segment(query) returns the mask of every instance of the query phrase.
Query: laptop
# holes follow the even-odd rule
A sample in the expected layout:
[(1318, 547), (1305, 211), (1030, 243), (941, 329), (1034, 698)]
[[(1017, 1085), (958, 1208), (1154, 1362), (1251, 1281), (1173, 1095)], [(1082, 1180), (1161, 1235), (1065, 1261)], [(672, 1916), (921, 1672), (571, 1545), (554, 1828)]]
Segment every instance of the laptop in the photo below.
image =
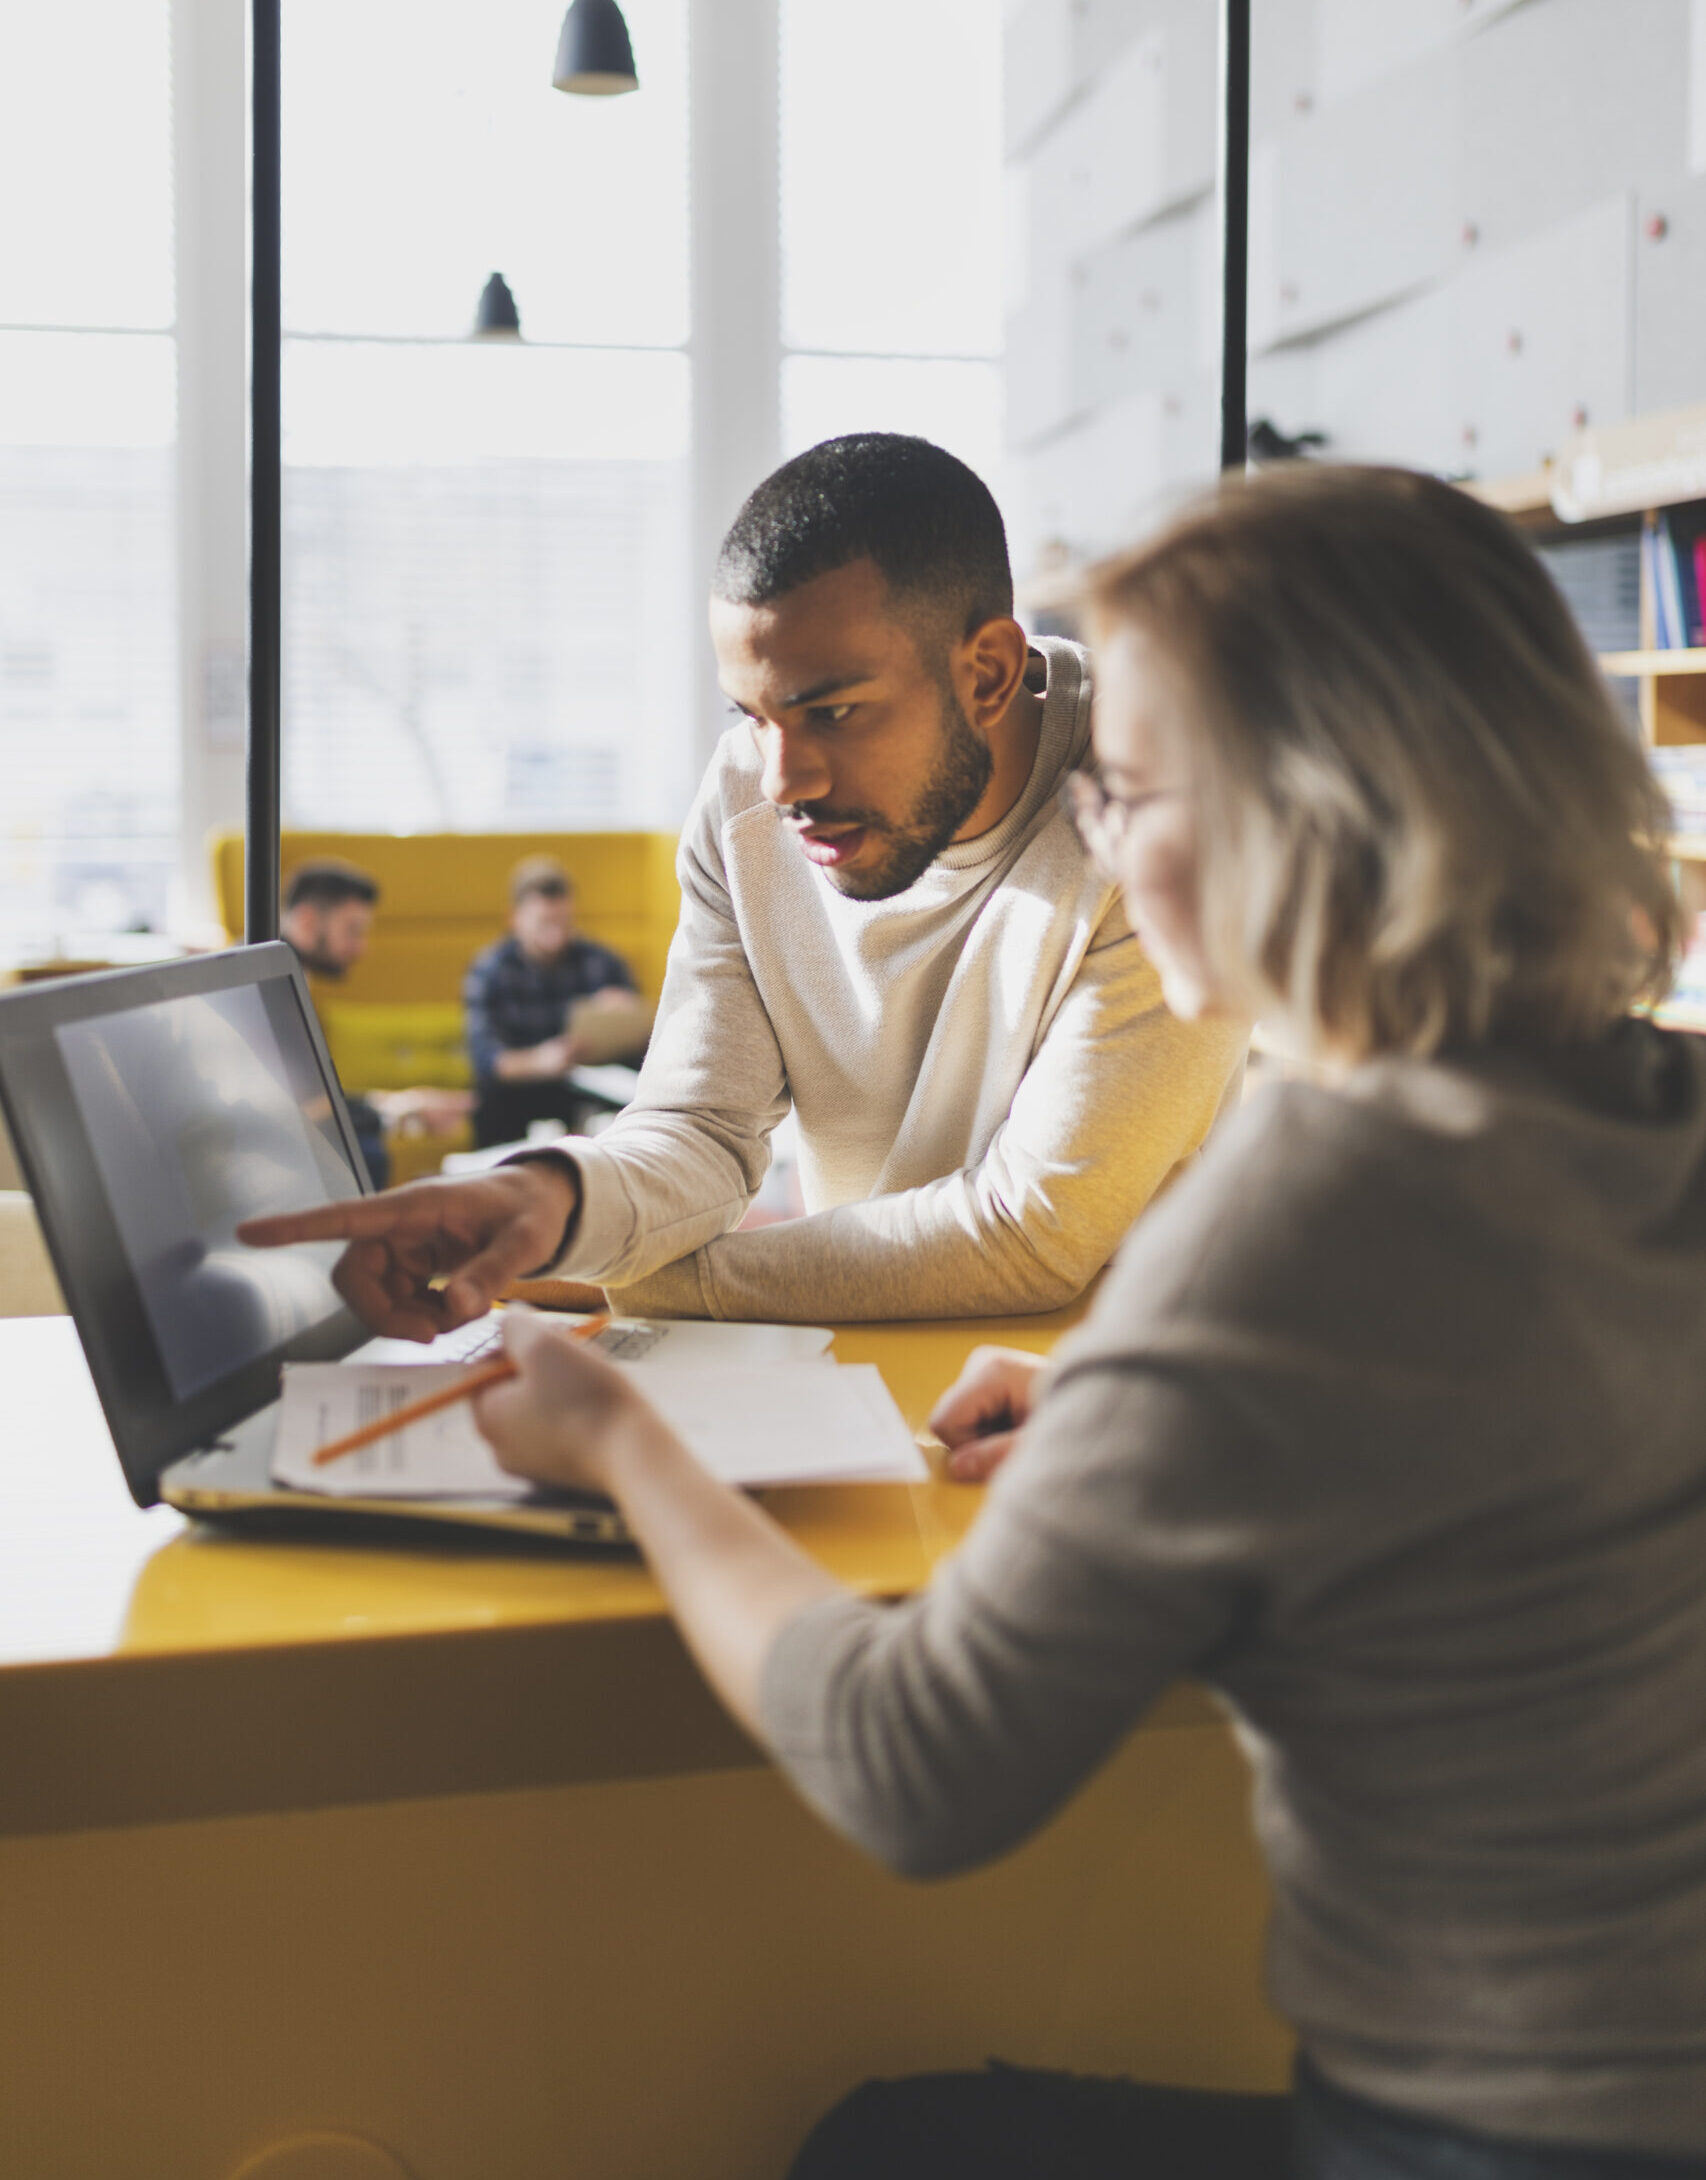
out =
[(367, 1193), (370, 1187), (343, 1096), (294, 952), (277, 942), (159, 965), (34, 985), (0, 995), (0, 1104), (133, 1498), (144, 1507), (163, 1500), (195, 1516), (268, 1525), (377, 1519), (491, 1528), (586, 1545), (627, 1542), (620, 1513), (596, 1495), (541, 1490), (529, 1500), (332, 1500), (275, 1486), (269, 1473), (282, 1366), (295, 1361), (464, 1359), (495, 1341), (495, 1318), (462, 1328), (426, 1349), (372, 1339), (331, 1284), (339, 1243), (256, 1252), (233, 1238), (241, 1219)]

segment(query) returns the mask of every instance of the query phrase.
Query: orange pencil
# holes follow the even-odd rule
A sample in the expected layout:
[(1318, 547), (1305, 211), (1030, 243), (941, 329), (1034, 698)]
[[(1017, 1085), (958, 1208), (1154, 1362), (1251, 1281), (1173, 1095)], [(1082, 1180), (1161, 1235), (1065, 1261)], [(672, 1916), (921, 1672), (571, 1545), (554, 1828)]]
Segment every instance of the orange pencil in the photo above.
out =
[[(313, 1466), (322, 1466), (387, 1437), (398, 1430), (516, 1374), (516, 1367), (507, 1354), (500, 1354), (484, 1362), (470, 1366), (460, 1380), (402, 1406), (387, 1417), (364, 1426), (317, 1449), (311, 1457)], [(573, 1327), (568, 1336), (577, 1342), (592, 1338), (612, 1321), (606, 1312)]]

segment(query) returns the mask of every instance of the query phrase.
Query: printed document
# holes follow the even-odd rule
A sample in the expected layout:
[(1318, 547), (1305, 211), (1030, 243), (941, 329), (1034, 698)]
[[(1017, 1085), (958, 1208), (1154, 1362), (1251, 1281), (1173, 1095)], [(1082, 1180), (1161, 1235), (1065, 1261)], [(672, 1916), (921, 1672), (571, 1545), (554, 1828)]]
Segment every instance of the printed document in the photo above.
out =
[[(817, 1360), (773, 1362), (754, 1369), (682, 1364), (667, 1368), (649, 1357), (633, 1364), (647, 1397), (705, 1466), (731, 1485), (754, 1486), (836, 1481), (921, 1481), (929, 1475), (926, 1464), (876, 1367)], [(534, 1485), (504, 1473), (476, 1427), (470, 1402), (457, 1402), (321, 1467), (313, 1462), (315, 1450), (459, 1379), (465, 1364), (398, 1365), (346, 1362), (286, 1366), (271, 1474), (281, 1486), (335, 1497), (524, 1500), (535, 1495)]]

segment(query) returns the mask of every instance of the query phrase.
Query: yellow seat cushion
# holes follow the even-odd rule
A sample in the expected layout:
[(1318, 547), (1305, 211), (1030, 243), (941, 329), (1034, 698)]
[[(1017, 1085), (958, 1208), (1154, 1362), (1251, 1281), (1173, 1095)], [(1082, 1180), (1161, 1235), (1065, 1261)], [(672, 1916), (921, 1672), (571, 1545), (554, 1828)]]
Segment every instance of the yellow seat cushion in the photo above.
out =
[(316, 991), (317, 1008), (341, 1082), (368, 1091), (424, 1086), (458, 1088), (471, 1084), (472, 1074), (464, 1041), (462, 1008), (458, 1003), (369, 1001), (357, 1003), (331, 997), (322, 989)]

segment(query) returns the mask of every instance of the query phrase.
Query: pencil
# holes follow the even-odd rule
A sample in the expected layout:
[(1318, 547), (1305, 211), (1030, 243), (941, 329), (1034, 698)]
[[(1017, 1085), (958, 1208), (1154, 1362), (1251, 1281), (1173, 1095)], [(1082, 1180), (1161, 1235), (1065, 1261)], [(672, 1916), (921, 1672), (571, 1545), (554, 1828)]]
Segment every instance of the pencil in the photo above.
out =
[[(360, 1428), (317, 1449), (311, 1456), (312, 1466), (324, 1466), (348, 1454), (376, 1442), (417, 1421), (517, 1374), (515, 1365), (506, 1353), (469, 1367), (459, 1380), (402, 1406), (388, 1416)], [(612, 1321), (607, 1312), (591, 1318), (571, 1329), (568, 1338), (582, 1342), (593, 1337)]]

